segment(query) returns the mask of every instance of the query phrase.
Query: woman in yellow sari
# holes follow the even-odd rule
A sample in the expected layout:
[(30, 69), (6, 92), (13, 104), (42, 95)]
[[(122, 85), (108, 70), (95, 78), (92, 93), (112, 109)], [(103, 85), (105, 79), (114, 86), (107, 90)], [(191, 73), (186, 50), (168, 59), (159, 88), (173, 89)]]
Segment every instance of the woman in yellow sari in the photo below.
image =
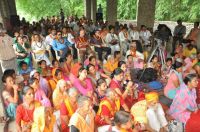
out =
[(59, 130), (56, 122), (56, 118), (54, 114), (53, 116), (53, 111), (52, 109), (47, 107), (42, 106), (37, 108), (36, 108), (33, 115), (33, 119), (34, 121), (32, 127), (31, 132), (58, 132)]

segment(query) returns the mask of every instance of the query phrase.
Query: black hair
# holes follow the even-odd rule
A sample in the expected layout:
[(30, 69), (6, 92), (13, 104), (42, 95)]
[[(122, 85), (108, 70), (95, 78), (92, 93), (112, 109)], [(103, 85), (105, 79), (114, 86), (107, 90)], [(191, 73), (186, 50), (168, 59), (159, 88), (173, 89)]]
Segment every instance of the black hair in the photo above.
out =
[(8, 69), (4, 71), (3, 75), (9, 75), (13, 76), (15, 74), (15, 70), (13, 69)]
[(79, 68), (78, 72), (78, 76), (79, 78), (79, 73), (83, 71), (84, 70), (88, 70), (82, 66), (82, 67)]
[(171, 61), (172, 61), (172, 58), (168, 58), (167, 57), (166, 62)]
[(27, 86), (23, 87), (22, 91), (22, 95), (26, 95), (28, 91), (28, 90), (32, 89), (34, 92), (33, 88), (30, 87), (30, 86)]
[(116, 68), (111, 75), (111, 78), (114, 78), (115, 75), (118, 75), (124, 72), (123, 71), (121, 68)]
[(119, 53), (120, 55), (120, 51), (115, 51), (114, 54), (114, 59)]
[(153, 56), (150, 62), (154, 61), (152, 60), (155, 59), (157, 57), (158, 59), (158, 56), (157, 55), (153, 55)]
[(189, 83), (187, 82), (191, 82), (193, 78), (197, 77), (197, 75), (195, 74), (189, 74), (183, 79), (185, 80), (183, 80), (186, 85)]
[(9, 74), (4, 74), (2, 77), (2, 82), (5, 83), (6, 83), (6, 79), (9, 77), (12, 77), (13, 79), (13, 75)]
[(94, 56), (90, 56), (89, 59), (89, 61), (92, 61), (92, 59), (96, 59), (96, 57)]
[(55, 71), (55, 74), (53, 75), (58, 76), (59, 73), (63, 71), (62, 70), (57, 68)]
[(119, 61), (118, 64), (119, 69), (123, 64), (126, 64), (125, 61)]
[(54, 65), (57, 61), (59, 64), (59, 61), (57, 60), (52, 60), (52, 65)]
[(115, 28), (114, 27), (113, 25), (109, 25), (108, 29), (109, 27), (109, 31)]
[(127, 60), (131, 55), (133, 57), (131, 54), (127, 56)]
[(97, 86), (99, 86), (104, 83), (106, 83), (106, 81), (102, 78), (101, 78), (97, 80)]
[(41, 62), (45, 62), (46, 64), (46, 61), (45, 60), (41, 60), (37, 63), (40, 65), (43, 63)]
[(195, 23), (198, 27), (199, 26), (199, 22), (195, 22), (194, 25)]
[(32, 77), (28, 80), (29, 85), (31, 85), (36, 81), (39, 79)]
[(88, 64), (87, 69), (88, 73), (90, 71), (88, 70), (92, 67), (96, 67), (92, 64)]
[(179, 68), (183, 66), (183, 63), (176, 61), (175, 62), (173, 65), (173, 69), (175, 69)]
[(66, 55), (66, 58), (71, 55), (72, 57), (72, 55), (71, 51), (68, 51)]
[(25, 61), (21, 61), (19, 64), (20, 68), (21, 67), (24, 65), (28, 65)]

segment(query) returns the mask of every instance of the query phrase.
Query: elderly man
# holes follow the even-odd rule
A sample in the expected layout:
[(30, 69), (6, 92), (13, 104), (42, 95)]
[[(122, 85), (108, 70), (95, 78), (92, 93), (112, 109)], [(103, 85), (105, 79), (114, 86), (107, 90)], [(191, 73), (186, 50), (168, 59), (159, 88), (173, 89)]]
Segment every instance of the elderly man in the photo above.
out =
[(68, 97), (63, 101), (61, 105), (60, 110), (61, 123), (62, 131), (65, 132), (69, 131), (68, 124), (70, 119), (72, 115), (76, 111), (77, 107), (77, 98), (79, 94), (76, 88), (72, 87), (73, 88), (70, 88), (67, 92)]
[(78, 107), (76, 111), (72, 116), (69, 122), (70, 132), (92, 132), (96, 131), (94, 129), (94, 112), (92, 111), (92, 107), (91, 105), (92, 103), (90, 98), (86, 96), (80, 96), (78, 99)]
[(14, 50), (12, 46), (13, 42), (13, 39), (9, 36), (6, 34), (6, 30), (5, 30), (2, 28), (0, 28), (0, 63), (2, 70), (3, 73), (6, 69), (14, 69), (16, 72), (17, 68), (16, 57)]

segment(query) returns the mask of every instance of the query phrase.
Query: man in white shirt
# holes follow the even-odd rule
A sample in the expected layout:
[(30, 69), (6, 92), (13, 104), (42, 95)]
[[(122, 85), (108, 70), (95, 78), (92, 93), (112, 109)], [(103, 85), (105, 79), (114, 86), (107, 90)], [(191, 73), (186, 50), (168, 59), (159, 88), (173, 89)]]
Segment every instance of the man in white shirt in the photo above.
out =
[(125, 27), (123, 27), (122, 31), (119, 32), (119, 37), (121, 49), (122, 54), (125, 55), (128, 48), (129, 48), (130, 40), (129, 41), (130, 36), (127, 28)]
[(14, 69), (16, 72), (17, 70), (16, 55), (14, 50), (12, 46), (13, 42), (13, 39), (9, 36), (6, 34), (6, 29), (5, 31), (2, 27), (2, 29), (0, 29), (0, 66), (1, 64), (2, 72), (3, 72), (7, 69)]
[(114, 28), (111, 24), (109, 27), (109, 32), (106, 36), (105, 40), (107, 44), (108, 45), (109, 45), (111, 49), (111, 52), (113, 55), (115, 51), (120, 51), (119, 40), (117, 36), (114, 32)]
[(45, 42), (51, 47), (50, 50), (51, 48), (51, 52), (54, 60), (55, 58), (56, 60), (56, 56), (55, 52), (52, 47), (52, 43), (55, 38), (56, 34), (56, 30), (55, 29), (51, 29), (51, 33), (50, 34), (46, 36)]
[(143, 44), (143, 45), (147, 46), (145, 45), (150, 45), (150, 37), (152, 36), (149, 30), (148, 31), (145, 25), (143, 25), (141, 26), (140, 37)]

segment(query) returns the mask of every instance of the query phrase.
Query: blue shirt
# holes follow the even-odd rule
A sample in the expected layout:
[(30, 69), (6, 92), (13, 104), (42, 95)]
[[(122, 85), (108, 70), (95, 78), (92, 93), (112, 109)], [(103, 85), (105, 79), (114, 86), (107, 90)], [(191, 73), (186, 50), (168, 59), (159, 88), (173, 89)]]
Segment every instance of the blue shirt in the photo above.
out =
[(70, 43), (66, 38), (62, 38), (64, 39), (64, 43), (62, 43), (56, 39), (53, 40), (52, 45), (53, 49), (57, 51), (66, 49), (66, 47), (67, 49), (69, 45), (70, 47)]

